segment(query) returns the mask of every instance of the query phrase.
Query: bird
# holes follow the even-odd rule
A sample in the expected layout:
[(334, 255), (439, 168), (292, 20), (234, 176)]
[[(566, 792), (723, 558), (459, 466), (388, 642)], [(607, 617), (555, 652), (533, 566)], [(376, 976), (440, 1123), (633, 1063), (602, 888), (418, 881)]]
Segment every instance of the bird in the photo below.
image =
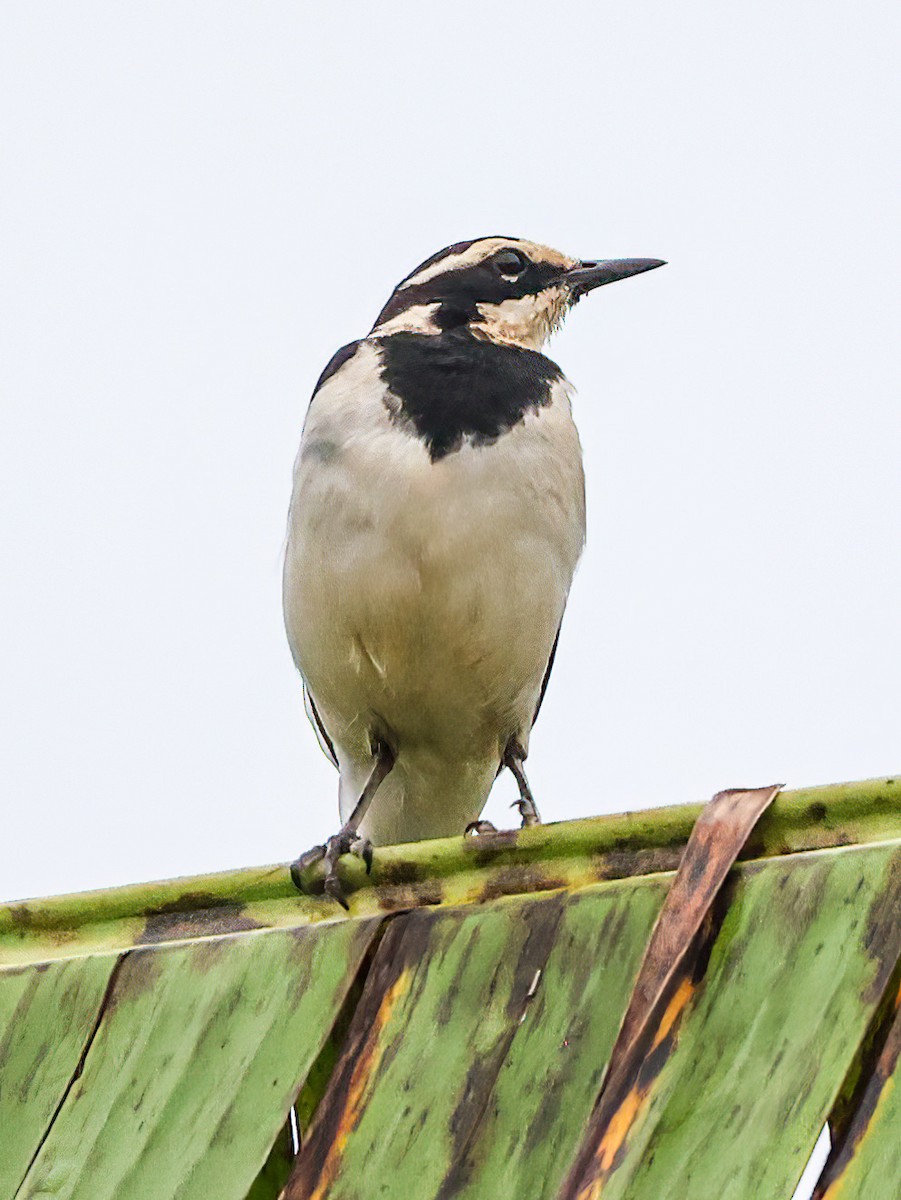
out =
[(323, 861), (325, 892), (347, 908), (338, 868), (343, 854), (355, 854), (371, 869), (374, 847), (487, 829), (478, 819), (496, 777), (505, 767), (516, 777), (522, 826), (541, 820), (524, 768), (531, 732), (548, 684), (570, 587), (585, 542), (585, 493), (581, 445), (572, 412), (573, 385), (541, 350), (576, 302), (598, 287), (665, 265), (659, 258), (583, 260), (521, 238), (491, 236), (451, 244), (425, 260), (396, 286), (367, 335), (338, 349), (319, 377), (308, 408), (294, 468), (283, 573), (283, 607), (288, 643), (303, 684), (305, 707), (321, 746), (339, 772), (340, 830), (292, 862), (290, 875), (301, 891), (310, 865)]

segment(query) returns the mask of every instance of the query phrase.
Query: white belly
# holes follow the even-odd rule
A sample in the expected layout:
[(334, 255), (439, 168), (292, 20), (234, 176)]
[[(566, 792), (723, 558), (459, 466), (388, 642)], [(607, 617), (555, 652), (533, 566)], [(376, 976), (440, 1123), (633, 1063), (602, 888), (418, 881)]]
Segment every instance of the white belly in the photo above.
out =
[(584, 538), (584, 505), (580, 449), (566, 394), (559, 386), (553, 401), (490, 446), (465, 446), (433, 463), (422, 444), (393, 424), (379, 397), (351, 377), (366, 366), (366, 350), (317, 395), (309, 415), (296, 470), (285, 567), (285, 619), (292, 651), (336, 750), (342, 774), (341, 807), (345, 819), (371, 766), (371, 738), (384, 735), (396, 750), (398, 763), (374, 801), (366, 831), (377, 841), (456, 833), (482, 809), (507, 741), (516, 736), (525, 748), (541, 684)]

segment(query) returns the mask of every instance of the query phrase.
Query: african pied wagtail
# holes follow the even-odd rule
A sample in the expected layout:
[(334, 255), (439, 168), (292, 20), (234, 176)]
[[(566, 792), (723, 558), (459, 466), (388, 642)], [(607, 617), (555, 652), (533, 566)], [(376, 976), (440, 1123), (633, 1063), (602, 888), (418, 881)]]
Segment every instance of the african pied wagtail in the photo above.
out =
[(324, 857), (327, 892), (345, 904), (336, 868), (342, 853), (358, 853), (370, 865), (373, 845), (458, 834), (477, 819), (497, 774), (506, 765), (516, 777), (523, 825), (540, 820), (523, 769), (529, 738), (550, 675), (558, 632), (585, 534), (584, 481), (579, 437), (571, 414), (571, 385), (540, 349), (577, 300), (596, 287), (663, 265), (655, 258), (584, 262), (522, 239), (489, 237), (450, 246), (427, 260), (397, 286), (368, 336), (339, 350), (324, 370), (313, 393), (295, 466), (284, 574), (284, 613), (291, 653), (303, 679), (307, 709), (323, 748), (339, 771), (340, 832), (298, 859), (291, 870), (298, 887), (305, 867)]

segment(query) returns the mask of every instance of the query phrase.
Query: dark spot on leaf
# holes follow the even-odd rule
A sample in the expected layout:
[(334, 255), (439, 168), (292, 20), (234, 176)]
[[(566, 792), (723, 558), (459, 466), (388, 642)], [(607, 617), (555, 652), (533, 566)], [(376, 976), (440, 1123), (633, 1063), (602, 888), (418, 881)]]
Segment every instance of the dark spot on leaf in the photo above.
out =
[(484, 867), (493, 865), (499, 856), (517, 847), (519, 830), (511, 829), (467, 837), (464, 844), (466, 849), (471, 856), (476, 866)]
[(226, 901), (201, 894), (187, 894), (170, 903), (145, 910), (146, 921), (143, 930), (136, 940), (138, 945), (207, 937), (246, 931), (261, 928), (261, 924), (245, 914), (243, 904), (232, 901)]
[(674, 871), (678, 868), (685, 847), (684, 842), (678, 842), (673, 847), (649, 848), (626, 851), (612, 851), (594, 856), (594, 872), (597, 879), (603, 881)]
[(147, 949), (134, 949), (125, 953), (119, 963), (118, 969), (109, 990), (106, 1003), (107, 1012), (112, 1012), (123, 1001), (137, 996), (152, 989), (162, 972), (162, 962), (158, 951)]
[(901, 852), (892, 858), (883, 886), (869, 913), (864, 943), (868, 954), (875, 959), (877, 966), (875, 975), (863, 994), (863, 998), (868, 1004), (879, 1000), (884, 993), (901, 952)]
[(18, 930), (23, 932), (30, 930), (34, 927), (35, 923), (34, 915), (27, 904), (15, 904), (8, 907), (8, 912), (13, 925)]
[(482, 888), (479, 898), (482, 902), (493, 900), (503, 896), (538, 892), (567, 887), (567, 879), (547, 875), (540, 865), (525, 864), (513, 866), (496, 868), (491, 877)]
[(444, 898), (440, 883), (428, 882), (419, 885), (380, 886), (375, 890), (379, 906), (384, 912), (395, 912), (423, 907), (440, 905)]
[(379, 883), (387, 885), (408, 884), (419, 882), (423, 875), (422, 868), (417, 864), (410, 862), (393, 862), (385, 863), (380, 860), (378, 870)]

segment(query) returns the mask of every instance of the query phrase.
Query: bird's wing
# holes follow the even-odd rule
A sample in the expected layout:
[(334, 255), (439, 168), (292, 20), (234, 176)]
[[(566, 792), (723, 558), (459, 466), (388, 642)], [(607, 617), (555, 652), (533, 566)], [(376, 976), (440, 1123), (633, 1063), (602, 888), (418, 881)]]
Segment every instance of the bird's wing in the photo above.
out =
[[(320, 747), (335, 767), (339, 769), (339, 764), (333, 743), (319, 714), (312, 696), (304, 679), (303, 684), (304, 705), (306, 713), (314, 729)], [(355, 354), (360, 344), (360, 339), (341, 347), (331, 358), (322, 372), (313, 390), (311, 403), (321, 389)], [(289, 632), (289, 645), (292, 640)]]
[(333, 743), (322, 721), (305, 681), (303, 685), (304, 705), (307, 716), (314, 728), (319, 746), (335, 767), (339, 769), (339, 764)]
[(532, 719), (532, 726), (536, 722), (545, 695), (554, 661), (562, 625), (562, 618), (561, 623), (558, 627), (552, 647), (549, 656), (542, 682), (539, 696)]
[(356, 340), (341, 347), (331, 358), (322, 372), (314, 388), (311, 398), (311, 401), (327, 381), (348, 361), (354, 356), (360, 344), (360, 340)]

